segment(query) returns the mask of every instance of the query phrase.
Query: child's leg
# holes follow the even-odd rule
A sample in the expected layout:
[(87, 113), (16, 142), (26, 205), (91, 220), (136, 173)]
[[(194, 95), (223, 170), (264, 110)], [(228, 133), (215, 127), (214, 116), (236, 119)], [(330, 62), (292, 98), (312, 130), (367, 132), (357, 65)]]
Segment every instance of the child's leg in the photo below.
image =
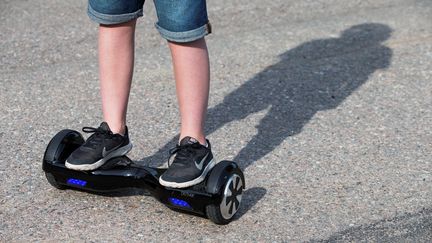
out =
[(78, 170), (93, 170), (101, 166), (111, 158), (124, 155), (131, 150), (132, 144), (130, 143), (126, 126), (126, 112), (131, 82), (134, 62), (134, 34), (136, 19), (125, 23), (112, 25), (100, 25), (99, 30), (99, 65), (100, 85), (104, 118), (107, 123), (103, 122), (97, 129), (88, 127), (84, 128), (83, 131), (93, 133), (82, 146), (73, 152), (68, 158), (65, 164), (67, 168)]
[(204, 126), (207, 109), (209, 92), (209, 61), (206, 43), (204, 38), (188, 43), (181, 43), (169, 42), (169, 46), (171, 51), (173, 62), (176, 84), (177, 96), (179, 104), (181, 119), (181, 124), (180, 141), (184, 136), (189, 136), (197, 139), (202, 144), (206, 143), (204, 131)]
[(83, 131), (91, 134), (82, 146), (73, 151), (66, 161), (65, 166), (68, 168), (78, 170), (93, 170), (98, 168), (111, 158), (125, 155), (132, 149), (132, 145), (129, 140), (128, 131), (126, 125), (126, 113), (133, 70), (134, 60), (134, 36), (136, 21), (142, 14), (142, 9), (144, 0), (128, 1), (108, 0), (88, 0), (88, 16), (94, 21), (99, 24), (99, 39), (98, 43), (99, 55), (99, 66), (100, 86), (104, 119), (107, 122), (102, 122), (98, 128), (84, 127)]
[(99, 30), (99, 49), (99, 65), (100, 85), (104, 120), (108, 123), (113, 133), (125, 134), (126, 116), (127, 107), (133, 72), (134, 60), (134, 38), (136, 19), (125, 23), (114, 25), (100, 25)]
[(211, 145), (205, 138), (204, 125), (207, 109), (209, 90), (209, 57), (204, 37), (212, 31), (208, 20), (205, 0), (154, 0), (158, 17), (157, 28), (162, 36), (168, 41), (172, 57), (176, 82), (176, 88), (181, 118), (180, 143), (169, 153), (176, 156), (169, 160), (169, 168), (158, 178), (161, 185), (169, 187), (182, 188), (191, 186), (202, 182), (215, 164), (211, 150)]
[(207, 109), (209, 90), (209, 59), (205, 39), (201, 38), (192, 42), (182, 43), (169, 42), (172, 56), (176, 83), (177, 96), (180, 110), (181, 120), (181, 129), (179, 146), (170, 154), (176, 153), (174, 160), (170, 164), (168, 169), (159, 179), (160, 184), (169, 187), (181, 188), (191, 186), (199, 183), (204, 180), (209, 171), (214, 167), (215, 163), (209, 142), (206, 140), (204, 132), (204, 125)]

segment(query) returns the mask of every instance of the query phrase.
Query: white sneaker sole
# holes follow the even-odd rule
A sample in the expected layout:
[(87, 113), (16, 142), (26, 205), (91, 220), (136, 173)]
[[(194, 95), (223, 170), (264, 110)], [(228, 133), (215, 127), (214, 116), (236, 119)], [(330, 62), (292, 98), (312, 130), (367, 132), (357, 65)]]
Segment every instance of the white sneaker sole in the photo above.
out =
[(110, 160), (111, 158), (118, 157), (125, 155), (132, 149), (132, 143), (129, 143), (129, 144), (118, 149), (110, 153), (105, 157), (94, 163), (90, 164), (82, 164), (78, 165), (72, 164), (67, 161), (65, 162), (65, 166), (69, 169), (83, 171), (87, 171), (94, 170), (98, 168), (103, 165), (106, 161)]
[(162, 177), (159, 177), (159, 183), (163, 186), (173, 188), (184, 188), (192, 186), (200, 183), (204, 180), (208, 173), (215, 165), (216, 164), (214, 158), (208, 163), (208, 164), (205, 168), (202, 174), (194, 180), (180, 183), (175, 182), (171, 182), (163, 180)]

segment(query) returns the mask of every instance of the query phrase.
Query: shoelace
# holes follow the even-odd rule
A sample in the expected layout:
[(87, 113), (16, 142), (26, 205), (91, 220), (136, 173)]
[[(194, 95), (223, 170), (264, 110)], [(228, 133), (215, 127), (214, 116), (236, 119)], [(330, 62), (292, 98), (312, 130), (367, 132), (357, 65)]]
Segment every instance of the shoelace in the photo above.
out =
[(168, 164), (169, 168), (172, 164), (174, 162), (170, 160), (176, 153), (177, 163), (184, 165), (190, 160), (187, 159), (192, 158), (193, 158), (193, 154), (194, 156), (196, 152), (195, 151), (193, 148), (195, 147), (195, 144), (187, 144), (183, 145), (175, 145), (177, 146), (169, 150), (170, 155), (168, 159)]
[(102, 128), (98, 127), (99, 128), (89, 127), (83, 127), (82, 130), (83, 132), (88, 133), (94, 133), (87, 139), (86, 143), (86, 147), (89, 147), (95, 149), (97, 145), (101, 143), (103, 139), (104, 136), (108, 135), (112, 135), (114, 134), (110, 131), (104, 130)]

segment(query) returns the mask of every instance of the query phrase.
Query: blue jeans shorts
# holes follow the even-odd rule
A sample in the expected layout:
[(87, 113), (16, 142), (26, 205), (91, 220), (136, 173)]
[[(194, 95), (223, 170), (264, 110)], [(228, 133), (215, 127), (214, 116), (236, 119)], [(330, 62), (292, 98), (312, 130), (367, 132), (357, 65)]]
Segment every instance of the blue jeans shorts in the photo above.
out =
[[(170, 41), (177, 42), (190, 42), (201, 38), (210, 33), (211, 33), (211, 27), (208, 20), (206, 5), (206, 0), (154, 0), (158, 20), (155, 25), (162, 37)], [(139, 17), (143, 16), (143, 10), (144, 0), (88, 0), (88, 16), (94, 21), (100, 24), (109, 25), (118, 24), (130, 21)]]

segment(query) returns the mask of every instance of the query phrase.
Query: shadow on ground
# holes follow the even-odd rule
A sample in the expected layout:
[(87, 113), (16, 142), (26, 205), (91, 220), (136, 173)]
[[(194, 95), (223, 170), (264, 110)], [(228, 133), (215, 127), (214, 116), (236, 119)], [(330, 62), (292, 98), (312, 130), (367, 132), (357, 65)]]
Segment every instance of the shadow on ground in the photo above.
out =
[[(391, 36), (392, 29), (385, 25), (377, 23), (366, 23), (354, 26), (342, 32), (340, 37), (314, 40), (300, 45), (281, 54), (279, 62), (263, 70), (224, 98), (223, 102), (208, 110), (207, 128), (206, 133), (210, 134), (230, 122), (243, 119), (249, 115), (266, 109), (270, 109), (257, 127), (257, 133), (234, 159), (244, 169), (272, 151), (288, 137), (300, 133), (305, 124), (319, 111), (335, 108), (366, 81), (375, 71), (389, 67), (392, 55), (392, 50), (382, 44)], [(167, 158), (167, 151), (174, 146), (178, 140), (178, 136), (173, 138), (152, 156), (143, 158), (140, 162), (146, 164), (161, 165)]]
[[(390, 66), (393, 51), (382, 43), (391, 37), (392, 29), (386, 25), (375, 23), (366, 23), (357, 25), (343, 31), (339, 37), (335, 38), (319, 39), (307, 42), (281, 54), (279, 62), (266, 68), (225, 97), (223, 102), (208, 110), (207, 129), (205, 134), (210, 134), (228, 123), (245, 118), (254, 113), (268, 109), (267, 113), (257, 126), (257, 133), (236, 156), (234, 160), (244, 169), (271, 152), (288, 137), (300, 133), (305, 125), (317, 112), (335, 108), (363, 84), (368, 80), (371, 74), (380, 69), (384, 69)], [(169, 141), (153, 155), (142, 159), (139, 163), (155, 166), (160, 166), (167, 158), (167, 152), (178, 142), (178, 135)], [(252, 188), (245, 193), (245, 201), (246, 207), (239, 212), (240, 218), (267, 193), (265, 188)]]
[(257, 202), (263, 198), (267, 191), (265, 188), (259, 187), (255, 187), (248, 189), (243, 193), (241, 206), (238, 211), (236, 217), (237, 219), (240, 218), (248, 212)]
[[(263, 198), (267, 191), (265, 188), (259, 187), (250, 188), (243, 192), (242, 197), (242, 203), (236, 215), (234, 220), (241, 218), (245, 214), (262, 198)], [(117, 191), (105, 192), (97, 192), (87, 191), (76, 189), (72, 189), (75, 190), (80, 191), (91, 194), (100, 196), (111, 197), (119, 197), (142, 196), (152, 196), (149, 192), (143, 189), (137, 188), (124, 188)]]
[(328, 239), (318, 240), (312, 240), (308, 242), (387, 242), (430, 242), (432, 239), (432, 209), (424, 209), (415, 213), (407, 213), (401, 216), (389, 219), (385, 219), (371, 224), (350, 228), (333, 234)]
[[(243, 119), (249, 115), (267, 109), (269, 110), (257, 127), (257, 133), (246, 146), (239, 153), (234, 160), (244, 169), (271, 152), (288, 137), (300, 133), (305, 124), (319, 111), (335, 108), (353, 92), (369, 79), (369, 76), (377, 70), (389, 67), (393, 51), (381, 43), (390, 38), (392, 30), (386, 25), (375, 23), (367, 23), (354, 26), (342, 32), (341, 36), (337, 38), (320, 39), (307, 42), (280, 55), (280, 61), (259, 73), (224, 98), (223, 102), (208, 110), (207, 134), (210, 134), (226, 124), (233, 121)], [(266, 188), (254, 187), (244, 192), (243, 205), (238, 214), (238, 218), (250, 210), (266, 193)], [(173, 138), (156, 153), (150, 157), (146, 157), (136, 163), (154, 166), (161, 165), (160, 161), (165, 161), (166, 151), (175, 146), (179, 136)], [(107, 194), (101, 194), (107, 196), (121, 196), (148, 195), (145, 191), (133, 189)], [(331, 237), (328, 241), (337, 240), (339, 236), (356, 237), (355, 232), (368, 230), (368, 227), (345, 231)], [(425, 223), (430, 224), (429, 218)]]

